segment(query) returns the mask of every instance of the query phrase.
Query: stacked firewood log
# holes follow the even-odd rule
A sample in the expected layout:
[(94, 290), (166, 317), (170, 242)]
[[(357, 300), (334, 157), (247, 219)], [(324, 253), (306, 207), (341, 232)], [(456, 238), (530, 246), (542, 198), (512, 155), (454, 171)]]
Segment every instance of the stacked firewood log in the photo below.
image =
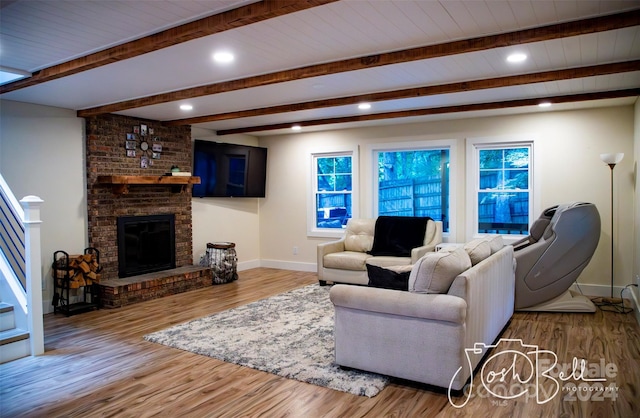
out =
[(56, 272), (58, 280), (69, 278), (69, 288), (78, 288), (83, 286), (87, 286), (100, 281), (100, 268), (95, 253), (80, 255), (69, 255), (68, 262), (68, 266), (66, 257), (61, 258), (56, 261)]

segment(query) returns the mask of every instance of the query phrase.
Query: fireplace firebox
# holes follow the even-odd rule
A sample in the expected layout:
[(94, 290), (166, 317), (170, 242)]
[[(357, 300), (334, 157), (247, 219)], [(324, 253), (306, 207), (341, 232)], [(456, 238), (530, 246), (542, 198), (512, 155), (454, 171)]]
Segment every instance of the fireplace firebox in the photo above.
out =
[(121, 278), (176, 268), (175, 253), (175, 218), (173, 214), (164, 214), (162, 215), (136, 216), (126, 216), (118, 217), (117, 222), (118, 252), (118, 274)]

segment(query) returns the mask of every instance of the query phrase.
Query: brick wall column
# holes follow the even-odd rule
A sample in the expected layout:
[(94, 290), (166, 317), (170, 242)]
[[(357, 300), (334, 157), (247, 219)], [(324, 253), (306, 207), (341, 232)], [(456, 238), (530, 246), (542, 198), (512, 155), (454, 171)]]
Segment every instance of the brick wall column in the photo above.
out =
[[(163, 126), (157, 121), (145, 120), (116, 115), (103, 115), (86, 118), (86, 142), (88, 229), (89, 245), (99, 249), (103, 280), (117, 278), (118, 264), (117, 241), (117, 217), (175, 213), (176, 261), (177, 267), (193, 264), (192, 239), (191, 187), (186, 187), (184, 192), (174, 193), (171, 186), (145, 185), (130, 185), (128, 194), (114, 194), (111, 186), (96, 183), (98, 175), (162, 175), (170, 171), (172, 166), (178, 166), (183, 171), (192, 171), (192, 151), (191, 130), (189, 126), (171, 127)], [(128, 155), (126, 146), (127, 134), (132, 134), (135, 142), (135, 156)], [(141, 158), (146, 156), (150, 164), (147, 168), (141, 168)], [(149, 150), (145, 152), (139, 146), (144, 139), (149, 143)], [(143, 136), (135, 131), (140, 129), (140, 125), (146, 125), (147, 135)], [(154, 155), (152, 150), (154, 144), (161, 146), (161, 151)]]

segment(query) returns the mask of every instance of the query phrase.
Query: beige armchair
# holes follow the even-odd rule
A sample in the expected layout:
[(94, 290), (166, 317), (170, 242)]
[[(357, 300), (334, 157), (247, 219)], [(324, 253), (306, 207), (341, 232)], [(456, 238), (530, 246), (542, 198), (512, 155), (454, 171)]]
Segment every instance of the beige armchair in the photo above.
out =
[(429, 220), (426, 225), (424, 238), (422, 245), (411, 249), (410, 256), (374, 255), (367, 253), (373, 249), (376, 224), (376, 219), (352, 218), (347, 223), (344, 236), (340, 240), (319, 244), (317, 248), (317, 263), (318, 277), (320, 285), (324, 285), (328, 282), (368, 285), (367, 264), (384, 267), (415, 264), (418, 260), (428, 252), (433, 252), (436, 245), (442, 243), (442, 222)]

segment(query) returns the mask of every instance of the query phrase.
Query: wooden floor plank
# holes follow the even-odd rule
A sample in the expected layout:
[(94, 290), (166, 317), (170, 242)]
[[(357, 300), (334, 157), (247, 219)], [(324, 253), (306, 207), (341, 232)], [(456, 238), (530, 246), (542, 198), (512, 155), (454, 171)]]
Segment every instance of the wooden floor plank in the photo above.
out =
[[(473, 396), (465, 406), (458, 409), (450, 405), (446, 391), (404, 381), (394, 381), (377, 396), (369, 399), (299, 382), (187, 352), (144, 341), (143, 335), (177, 324), (225, 310), (309, 284), (317, 283), (317, 275), (309, 273), (260, 268), (241, 272), (238, 281), (180, 294), (117, 309), (104, 309), (70, 317), (49, 314), (45, 316), (45, 354), (0, 365), (0, 417), (258, 417), (456, 417), (486, 416), (499, 417), (559, 416), (566, 417), (640, 417), (640, 328), (632, 315), (598, 311), (594, 314), (516, 313), (503, 333), (502, 338), (518, 339), (556, 353), (560, 362), (570, 362), (574, 357), (583, 358), (590, 364), (599, 363), (601, 358), (617, 366), (616, 376), (607, 380), (618, 388), (617, 400), (573, 400), (562, 391), (545, 404), (538, 404), (532, 396), (503, 401), (487, 394)], [(483, 384), (477, 372), (473, 380), (474, 391)], [(495, 364), (508, 367), (508, 359), (499, 359)], [(458, 402), (464, 397), (453, 397)]]

